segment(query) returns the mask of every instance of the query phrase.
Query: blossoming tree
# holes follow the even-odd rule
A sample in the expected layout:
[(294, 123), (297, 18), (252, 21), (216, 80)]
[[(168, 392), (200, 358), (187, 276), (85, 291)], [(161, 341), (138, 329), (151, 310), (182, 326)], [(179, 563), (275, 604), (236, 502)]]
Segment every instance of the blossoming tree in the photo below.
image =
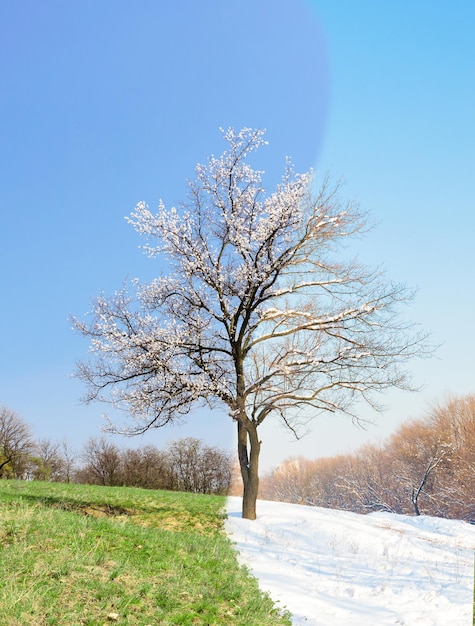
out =
[[(354, 260), (348, 261), (341, 251), (342, 244), (365, 229), (365, 220), (353, 203), (343, 203), (336, 188), (325, 179), (317, 191), (312, 172), (297, 176), (288, 162), (281, 182), (272, 195), (265, 192), (261, 173), (249, 165), (250, 155), (265, 143), (263, 131), (247, 129), (237, 132), (232, 129), (222, 133), (228, 147), (220, 157), (210, 157), (206, 165), (198, 165), (186, 202), (179, 209), (160, 206), (155, 214), (143, 203), (138, 204), (128, 220), (147, 240), (146, 253), (161, 260), (164, 273), (145, 285), (136, 280), (111, 297), (98, 296), (90, 321), (74, 321), (76, 328), (90, 339), (92, 357), (79, 364), (77, 375), (87, 383), (86, 401), (102, 399), (128, 412), (127, 434), (137, 434), (182, 418), (200, 403), (225, 406), (238, 431), (238, 455), (243, 484), (243, 518), (255, 519), (258, 488), (259, 426), (270, 416), (278, 418), (297, 435), (303, 418), (308, 419), (323, 411), (347, 413), (358, 419), (353, 406), (360, 398), (374, 405), (374, 393), (393, 386), (404, 388), (410, 384), (403, 366), (410, 357), (423, 352), (424, 338), (400, 320), (396, 305), (412, 298), (405, 286), (389, 283), (379, 270), (370, 271)], [(110, 422), (108, 429), (120, 430)]]

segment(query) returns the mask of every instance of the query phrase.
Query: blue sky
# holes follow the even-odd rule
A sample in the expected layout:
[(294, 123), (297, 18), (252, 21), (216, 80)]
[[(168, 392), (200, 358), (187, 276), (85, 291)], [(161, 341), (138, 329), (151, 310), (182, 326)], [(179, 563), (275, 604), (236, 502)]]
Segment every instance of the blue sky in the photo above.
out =
[[(71, 331), (70, 313), (83, 317), (100, 289), (112, 293), (128, 277), (151, 278), (159, 268), (139, 251), (140, 240), (124, 219), (140, 199), (156, 207), (160, 198), (171, 205), (186, 195), (186, 180), (193, 177), (194, 166), (223, 147), (218, 127), (266, 127), (269, 144), (260, 162), (271, 187), (280, 176), (286, 155), (292, 156), (297, 172), (312, 167), (346, 181), (343, 193), (369, 211), (377, 226), (355, 247), (362, 261), (372, 265), (384, 264), (390, 277), (420, 289), (406, 315), (433, 333), (434, 341), (442, 344), (437, 359), (411, 364), (415, 380), (425, 387), (417, 394), (394, 392), (385, 397), (389, 408), (367, 432), (355, 428), (344, 418), (317, 417), (309, 436), (295, 444), (288, 433), (270, 423), (263, 425), (262, 469), (266, 470), (288, 456), (302, 454), (310, 458), (347, 452), (365, 442), (383, 439), (404, 420), (421, 414), (448, 394), (475, 393), (474, 269), (475, 197), (475, 45), (472, 32), (475, 10), (473, 2), (343, 0), (243, 0), (239, 3), (184, 0), (173, 2), (109, 0), (5, 2), (0, 2), (1, 125), (0, 246), (0, 403), (18, 412), (31, 425), (36, 437), (65, 438), (79, 448), (89, 436), (98, 436), (105, 405), (81, 406), (82, 385), (71, 377), (76, 361), (86, 356), (87, 343)], [(196, 413), (184, 427), (152, 432), (145, 439), (159, 446), (176, 437), (192, 435), (229, 449), (235, 444), (231, 421), (225, 414)], [(125, 445), (140, 445), (139, 440), (116, 441)]]

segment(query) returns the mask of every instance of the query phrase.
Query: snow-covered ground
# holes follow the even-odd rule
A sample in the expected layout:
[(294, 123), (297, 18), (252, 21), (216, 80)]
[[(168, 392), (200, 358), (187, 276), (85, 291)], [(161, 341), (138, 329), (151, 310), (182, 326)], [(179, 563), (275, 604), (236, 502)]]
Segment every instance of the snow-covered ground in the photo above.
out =
[(258, 579), (261, 587), (281, 606), (291, 611), (294, 626), (381, 626), (393, 624), (408, 626), (472, 626), (474, 570), (475, 526), (458, 521), (423, 516), (412, 517), (383, 513), (374, 513), (364, 516), (349, 512), (264, 501), (258, 501), (258, 520), (250, 521), (241, 519), (241, 498), (229, 497), (227, 503), (228, 518), (226, 528), (240, 555), (240, 559)]

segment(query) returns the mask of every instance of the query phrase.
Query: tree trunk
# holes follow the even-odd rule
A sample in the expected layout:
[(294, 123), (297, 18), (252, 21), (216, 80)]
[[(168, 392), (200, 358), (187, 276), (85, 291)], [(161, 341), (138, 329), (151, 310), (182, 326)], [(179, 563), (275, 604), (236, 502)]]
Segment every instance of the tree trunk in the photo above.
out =
[(2, 478), (4, 473), (3, 469), (9, 462), (10, 464), (11, 458), (7, 458), (7, 459), (0, 463), (0, 478)]
[[(256, 520), (256, 502), (258, 494), (259, 480), (258, 468), (260, 448), (261, 442), (258, 441), (257, 428), (251, 421), (245, 417), (238, 420), (238, 455), (243, 483), (242, 519)], [(250, 453), (248, 453), (248, 442), (250, 449)]]
[(417, 489), (414, 486), (413, 488), (411, 497), (411, 501), (414, 507), (414, 509), (416, 516), (420, 516), (420, 511), (418, 505), (418, 499), (422, 485)]

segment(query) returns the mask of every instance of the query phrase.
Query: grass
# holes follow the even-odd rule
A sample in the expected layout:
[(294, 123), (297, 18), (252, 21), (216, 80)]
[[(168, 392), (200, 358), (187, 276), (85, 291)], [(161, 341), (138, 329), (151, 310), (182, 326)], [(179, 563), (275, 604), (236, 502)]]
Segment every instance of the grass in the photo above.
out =
[(223, 497), (138, 489), (59, 484), (42, 482), (0, 481), (0, 607), (1, 623), (10, 626), (101, 626), (109, 624), (151, 626), (199, 625), (268, 626), (291, 624), (289, 617), (275, 606), (269, 597), (260, 591), (256, 580), (238, 564), (230, 542), (223, 532)]

